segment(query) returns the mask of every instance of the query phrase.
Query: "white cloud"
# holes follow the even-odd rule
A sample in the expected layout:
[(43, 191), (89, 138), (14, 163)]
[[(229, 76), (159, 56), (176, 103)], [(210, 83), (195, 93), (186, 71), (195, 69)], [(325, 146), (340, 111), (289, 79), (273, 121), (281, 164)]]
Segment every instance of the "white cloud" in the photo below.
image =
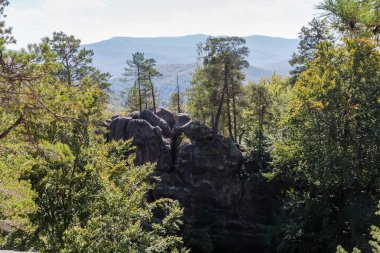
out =
[[(16, 4), (10, 6), (7, 12), (8, 16), (7, 23), (14, 28), (14, 34), (18, 42), (17, 47), (24, 46), (28, 43), (39, 41), (40, 37), (49, 36), (54, 31), (63, 31), (81, 38), (84, 43), (94, 42), (116, 36), (171, 36), (200, 33), (215, 35), (245, 35), (260, 34), (292, 38), (296, 37), (301, 27), (311, 20), (316, 11), (313, 7), (321, 0), (200, 0), (140, 0), (136, 1), (128, 0), (39, 0), (39, 2), (33, 1), (24, 2), (22, 7)], [(25, 0), (14, 0), (20, 2)]]

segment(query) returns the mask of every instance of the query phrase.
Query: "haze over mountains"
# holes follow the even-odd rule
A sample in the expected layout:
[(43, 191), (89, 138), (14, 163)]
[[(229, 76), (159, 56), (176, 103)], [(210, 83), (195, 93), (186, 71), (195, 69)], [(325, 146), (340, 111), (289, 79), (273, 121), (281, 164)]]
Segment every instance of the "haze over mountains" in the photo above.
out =
[[(126, 87), (130, 86), (132, 83), (127, 84), (120, 81), (124, 67), (126, 66), (126, 60), (131, 59), (131, 55), (136, 52), (143, 52), (147, 58), (154, 58), (157, 62), (157, 68), (164, 75), (155, 80), (157, 90), (163, 101), (166, 100), (175, 89), (176, 78), (178, 74), (182, 90), (185, 90), (190, 84), (191, 74), (194, 70), (197, 57), (197, 44), (205, 41), (208, 37), (207, 35), (199, 34), (177, 37), (134, 38), (130, 37), (117, 37), (84, 46), (87, 49), (92, 49), (95, 53), (93, 60), (94, 66), (113, 75), (112, 82), (111, 92), (113, 103), (115, 104)], [(298, 39), (288, 39), (256, 35), (245, 37), (246, 44), (250, 51), (248, 59), (251, 66), (245, 70), (247, 80), (257, 81), (261, 78), (268, 76), (275, 72), (281, 75), (287, 75), (290, 69), (288, 62), (293, 52), (297, 51)]]

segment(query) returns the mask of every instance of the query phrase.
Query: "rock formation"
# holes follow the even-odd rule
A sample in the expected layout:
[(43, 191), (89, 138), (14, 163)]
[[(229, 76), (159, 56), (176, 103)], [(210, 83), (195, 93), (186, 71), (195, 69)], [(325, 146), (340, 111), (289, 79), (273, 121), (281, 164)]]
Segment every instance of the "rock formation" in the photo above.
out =
[(111, 140), (129, 139), (133, 137), (133, 143), (136, 147), (136, 164), (142, 164), (149, 162), (156, 162), (157, 166), (154, 174), (161, 178), (152, 194), (154, 198), (166, 197), (179, 200), (184, 207), (185, 237), (186, 242), (191, 245), (193, 252), (208, 252), (213, 248), (214, 252), (262, 252), (262, 246), (258, 244), (258, 225), (265, 211), (261, 204), (254, 185), (244, 182), (240, 176), (244, 158), (242, 153), (234, 142), (220, 135), (214, 140), (209, 129), (198, 121), (191, 119), (187, 114), (174, 114), (164, 109), (158, 109), (156, 114), (146, 109), (142, 113), (134, 112), (128, 117), (115, 116), (108, 124), (109, 131), (107, 138)]

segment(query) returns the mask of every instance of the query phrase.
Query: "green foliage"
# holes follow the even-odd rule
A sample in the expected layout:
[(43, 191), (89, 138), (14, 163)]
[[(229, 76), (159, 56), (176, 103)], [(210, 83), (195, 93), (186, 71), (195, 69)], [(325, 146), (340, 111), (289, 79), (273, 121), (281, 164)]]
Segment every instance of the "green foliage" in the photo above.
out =
[[(273, 189), (276, 197), (271, 223), (261, 226), (265, 242), (278, 252), (345, 252), (348, 248), (355, 252), (380, 252), (379, 216), (374, 215), (380, 194), (379, 156), (380, 152), (380, 105), (379, 0), (324, 0), (319, 7), (327, 12), (327, 20), (314, 19), (301, 30), (299, 52), (292, 57), (290, 64), (295, 67), (290, 80), (282, 79), (275, 75), (259, 82), (243, 85), (244, 77), (242, 69), (248, 66), (246, 59), (248, 52), (243, 39), (236, 37), (210, 38), (198, 46), (199, 61), (188, 95), (187, 105), (192, 116), (213, 128), (214, 139), (219, 132), (228, 136), (233, 140), (247, 146), (250, 156), (241, 175), (269, 191), (261, 196), (268, 197)], [(135, 166), (131, 141), (105, 143), (101, 124), (108, 98), (107, 93), (109, 74), (101, 72), (91, 65), (93, 52), (80, 47), (80, 40), (61, 32), (19, 51), (6, 51), (6, 46), (15, 41), (4, 20), (7, 1), (3, 0), (0, 4), (0, 137), (0, 248), (54, 252), (186, 252), (181, 236), (183, 210), (176, 201), (165, 199), (147, 201), (147, 197), (154, 188), (152, 181), (153, 164)], [(126, 78), (132, 77), (134, 84), (127, 93), (129, 110), (156, 109), (157, 97), (153, 79), (159, 76), (154, 59), (145, 59), (144, 54), (136, 52), (128, 62), (124, 74)], [(194, 251), (213, 252), (216, 238), (211, 236), (211, 227), (217, 217), (204, 212), (186, 226), (187, 241)], [(340, 41), (341, 45), (334, 45), (329, 25), (348, 36)], [(172, 96), (171, 106), (177, 110), (179, 100), (183, 98), (179, 92)], [(201, 149), (201, 156), (217, 156), (216, 149)], [(180, 137), (177, 141), (189, 141)]]
[(96, 147), (91, 148), (92, 158), (92, 167), (100, 172), (99, 177), (101, 181), (101, 189), (97, 191), (95, 201), (89, 204), (90, 214), (85, 226), (77, 219), (76, 224), (65, 232), (65, 246), (63, 252), (180, 252), (183, 247), (181, 238), (177, 235), (180, 228), (182, 211), (177, 202), (167, 199), (161, 199), (154, 202), (148, 203), (146, 199), (147, 192), (154, 187), (146, 179), (153, 172), (154, 165), (133, 166), (134, 157), (130, 156), (127, 160), (123, 160), (123, 154), (130, 144), (114, 143), (103, 144), (102, 148)]
[[(3, 92), (1, 100), (2, 123), (0, 124), (1, 140), (3, 149), (1, 154), (4, 159), (5, 166), (9, 166), (2, 175), (1, 180), (12, 180), (8, 183), (19, 187), (18, 208), (12, 208), (12, 214), (6, 209), (2, 211), (4, 221), (14, 220), (22, 215), (23, 222), (14, 229), (6, 231), (4, 244), (14, 248), (32, 247), (55, 252), (63, 246), (63, 233), (77, 216), (84, 221), (88, 211), (87, 205), (97, 188), (95, 175), (85, 169), (86, 162), (82, 160), (83, 151), (90, 145), (97, 119), (102, 117), (102, 112), (107, 98), (103, 81), (94, 77), (93, 72), (89, 72), (79, 80), (65, 80), (61, 74), (62, 65), (59, 59), (59, 53), (51, 49), (49, 43), (43, 42), (39, 44), (30, 45), (28, 51), (24, 50), (17, 52), (8, 51), (1, 60), (3, 69), (0, 88)], [(25, 159), (24, 163), (16, 163), (12, 152), (21, 154), (17, 158)], [(66, 45), (66, 41), (60, 41), (60, 48), (71, 48), (73, 52), (80, 45), (75, 45), (74, 49)], [(29, 240), (16, 240), (17, 234), (24, 237), (25, 233), (29, 233)], [(8, 197), (4, 200), (12, 207), (12, 198)], [(16, 143), (18, 150), (14, 152), (15, 146), (11, 143)], [(8, 186), (3, 184), (2, 189), (7, 190)], [(16, 241), (24, 241), (23, 244), (16, 244)], [(14, 173), (14, 177), (9, 177), (10, 173)], [(31, 223), (34, 229), (29, 229)], [(76, 58), (75, 54), (69, 56)], [(13, 239), (13, 245), (9, 243)]]
[(249, 153), (247, 163), (245, 167), (248, 174), (259, 171), (264, 172), (270, 169), (271, 155), (274, 143), (280, 138), (280, 121), (289, 99), (290, 89), (287, 80), (274, 75), (270, 78), (264, 79), (257, 83), (248, 83), (243, 89), (241, 100), (241, 110), (238, 117), (238, 130), (239, 134), (238, 143), (243, 144)]
[(379, 38), (380, 32), (380, 0), (366, 0), (362, 1), (352, 0), (323, 0), (321, 4), (317, 7), (320, 9), (325, 10), (330, 21), (337, 30), (350, 36), (368, 37)]
[(361, 38), (355, 40), (345, 40), (344, 45), (337, 46), (327, 43), (320, 44), (315, 60), (310, 64), (310, 68), (301, 75), (293, 90), (293, 95), (283, 122), (284, 129), (282, 140), (276, 143), (274, 154), (274, 163), (277, 168), (277, 179), (286, 183), (283, 189), (284, 201), (278, 214), (280, 222), (276, 223), (280, 234), (277, 243), (278, 250), (287, 252), (291, 249), (298, 252), (318, 252), (322, 250), (333, 251), (337, 244), (349, 249), (357, 246), (364, 250), (368, 250), (368, 227), (377, 220), (373, 215), (380, 189), (378, 162), (379, 147), (380, 112), (377, 100), (380, 93), (380, 55), (374, 44)]
[[(28, 46), (28, 50), (12, 51), (3, 50), (6, 43), (11, 43), (10, 31), (1, 23), (1, 30), (4, 38), (1, 42), (0, 69), (0, 248), (52, 252), (177, 252), (183, 251), (182, 239), (179, 235), (182, 211), (177, 201), (163, 199), (147, 203), (147, 193), (153, 188), (150, 178), (154, 165), (133, 166), (133, 156), (125, 157), (132, 152), (130, 142), (105, 143), (101, 125), (107, 101), (108, 73), (102, 73), (91, 66), (93, 52), (80, 48), (80, 40), (62, 33), (54, 33), (52, 38), (44, 38), (41, 43)], [(145, 70), (151, 77), (158, 75), (153, 69), (154, 61), (149, 61)], [(0, 9), (1, 15), (8, 2), (2, 0)]]
[(334, 42), (334, 37), (328, 26), (327, 20), (314, 18), (311, 22), (308, 23), (308, 27), (302, 27), (299, 36), (299, 40), (298, 53), (293, 53), (292, 57), (289, 63), (294, 69), (290, 71), (291, 77), (291, 83), (294, 84), (297, 80), (300, 74), (304, 72), (308, 68), (307, 64), (312, 61), (315, 57), (315, 53), (319, 44), (324, 41)]
[(189, 244), (191, 245), (191, 249), (195, 252), (210, 253), (214, 252), (214, 247), (211, 236), (208, 230), (208, 228), (203, 228), (205, 229), (193, 229), (191, 230), (191, 234), (189, 235), (190, 239), (189, 240)]
[[(371, 226), (371, 232), (372, 240), (369, 242), (372, 248), (372, 252), (375, 253), (379, 253), (380, 251), (380, 228), (377, 226), (373, 226), (375, 225)], [(380, 215), (380, 203), (378, 206), (378, 212), (377, 210), (376, 215)]]
[(0, 58), (1, 71), (0, 78), (0, 165), (1, 169), (0, 176), (0, 187), (2, 206), (0, 211), (1, 227), (3, 238), (2, 244), (8, 245), (11, 239), (17, 245), (18, 241), (11, 235), (29, 233), (34, 229), (29, 219), (29, 215), (35, 211), (37, 206), (33, 200), (37, 196), (31, 188), (31, 182), (22, 178), (23, 174), (31, 171), (37, 160), (33, 158), (32, 149), (36, 148), (36, 142), (30, 132), (35, 119), (48, 121), (54, 118), (60, 118), (62, 114), (55, 109), (59, 107), (62, 111), (68, 108), (64, 105), (57, 105), (52, 102), (61, 96), (61, 92), (64, 87), (60, 84), (52, 85), (56, 80), (53, 75), (58, 68), (57, 64), (52, 61), (54, 54), (45, 43), (36, 49), (31, 47), (29, 51), (23, 50), (16, 52), (12, 51), (2, 52)]
[(84, 149), (79, 157), (74, 156), (68, 145), (60, 143), (53, 144), (43, 141), (40, 145), (40, 150), (43, 154), (39, 161), (28, 174), (24, 176), (32, 182), (32, 188), (37, 194), (35, 201), (38, 208), (31, 216), (31, 220), (37, 228), (35, 232), (35, 237), (40, 239), (37, 241), (39, 249), (49, 252), (56, 252), (64, 246), (63, 240), (65, 231), (70, 227), (75, 219), (85, 222), (89, 214), (89, 206), (95, 197), (100, 188), (100, 183), (98, 178), (99, 168), (92, 168), (91, 159), (98, 159), (85, 149)]
[[(371, 231), (370, 233), (372, 237), (372, 240), (369, 241), (370, 246), (372, 247), (372, 251), (373, 253), (377, 253), (380, 252), (380, 229), (376, 226), (371, 226)], [(339, 245), (336, 252), (339, 253), (347, 253), (344, 248), (340, 245)], [(353, 249), (353, 253), (357, 252), (360, 253), (361, 251), (357, 248), (356, 247)], [(377, 210), (376, 215), (380, 215), (380, 211), (378, 211)], [(380, 205), (378, 205), (378, 209), (380, 206)]]
[[(343, 247), (339, 245), (336, 250), (336, 253), (348, 253)], [(353, 248), (352, 253), (361, 253), (361, 251), (359, 249), (355, 248)]]
[(161, 76), (161, 74), (155, 69), (156, 61), (152, 58), (145, 59), (144, 54), (139, 52), (132, 55), (132, 60), (127, 60), (127, 66), (124, 70), (123, 74), (125, 78), (120, 80), (128, 82), (128, 78), (130, 77), (134, 78), (134, 85), (127, 90), (127, 99), (126, 104), (130, 112), (139, 110), (141, 112), (143, 108), (148, 109), (153, 108), (154, 112), (156, 110), (157, 94), (153, 82), (153, 78)]
[[(5, 45), (13, 43), (17, 42), (16, 41), (12, 35), (12, 28), (5, 25), (5, 20), (0, 20), (0, 49), (3, 50), (5, 46)], [(5, 8), (9, 5), (9, 1), (7, 0), (1, 0), (0, 3), (0, 18), (4, 18), (6, 16), (5, 13)]]
[(189, 111), (193, 117), (199, 120), (204, 124), (210, 126), (214, 123), (212, 122), (217, 106), (217, 99), (218, 92), (217, 87), (215, 82), (211, 81), (211, 79), (202, 68), (197, 68), (192, 78), (193, 78), (191, 88), (187, 91), (186, 96), (188, 97), (187, 104)]
[(219, 218), (214, 213), (209, 211), (206, 206), (202, 206), (195, 217), (192, 222), (187, 224), (186, 229), (185, 227), (184, 237), (186, 236), (189, 244), (193, 252), (208, 253), (214, 252), (215, 248), (214, 246), (215, 240), (211, 234), (212, 227), (216, 222)]
[(169, 100), (168, 107), (170, 111), (180, 113), (184, 111), (184, 93), (180, 91), (179, 78), (177, 75), (177, 92), (171, 94)]
[[(11, 144), (9, 145), (4, 145), (0, 150), (0, 211), (0, 230), (11, 232), (19, 230), (26, 231), (32, 231), (33, 227), (29, 221), (28, 215), (35, 211), (36, 206), (32, 199), (35, 197), (35, 192), (32, 191), (30, 182), (26, 180), (20, 180), (23, 174), (30, 170), (35, 163), (35, 160), (22, 149), (22, 146)], [(0, 241), (0, 248), (2, 243)]]
[[(219, 131), (227, 128), (229, 137), (235, 140), (237, 137), (237, 121), (239, 97), (244, 76), (241, 70), (249, 65), (246, 59), (249, 53), (248, 47), (244, 46), (245, 40), (238, 37), (224, 37), (212, 38), (210, 37), (207, 41), (198, 45), (199, 65), (194, 75), (191, 88), (188, 94), (189, 100), (188, 109), (193, 116), (201, 120), (206, 124), (211, 125), (214, 139)], [(219, 124), (220, 119), (223, 115), (227, 120), (227, 124)]]
[[(184, 94), (182, 93), (172, 93), (170, 97), (169, 103), (168, 106), (169, 110), (173, 112), (177, 112), (180, 113), (184, 111), (183, 108), (184, 107), (183, 105), (184, 101), (183, 100)], [(179, 104), (179, 108), (178, 106)]]
[(110, 78), (110, 74), (101, 72), (97, 69), (90, 65), (92, 62), (92, 57), (94, 54), (92, 50), (87, 50), (80, 46), (81, 41), (73, 36), (69, 36), (62, 32), (54, 32), (52, 38), (47, 37), (42, 39), (43, 43), (47, 43), (55, 53), (55, 61), (60, 64), (60, 68), (57, 73), (57, 75), (61, 81), (69, 84), (70, 85), (78, 85), (78, 82), (85, 78), (89, 78), (92, 80), (92, 84), (104, 89), (108, 88), (109, 85), (108, 80)]

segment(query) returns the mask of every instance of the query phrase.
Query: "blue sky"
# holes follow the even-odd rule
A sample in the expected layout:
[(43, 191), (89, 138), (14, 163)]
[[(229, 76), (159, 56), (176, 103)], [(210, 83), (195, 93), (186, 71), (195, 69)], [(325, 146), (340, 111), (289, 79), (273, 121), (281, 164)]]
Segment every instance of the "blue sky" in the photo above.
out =
[(235, 35), (240, 36), (257, 34), (289, 38), (296, 38), (300, 28), (314, 17), (320, 15), (314, 6), (321, 0), (133, 0), (10, 0), (11, 4), (7, 10), (7, 24), (13, 27), (15, 36), (18, 41), (16, 48), (23, 47), (29, 43), (39, 41), (42, 37), (51, 35), (53, 31), (63, 31), (68, 34), (72, 34), (81, 39), (85, 43), (90, 43), (118, 36), (146, 37), (169, 36), (174, 36), (203, 33), (209, 35)]

